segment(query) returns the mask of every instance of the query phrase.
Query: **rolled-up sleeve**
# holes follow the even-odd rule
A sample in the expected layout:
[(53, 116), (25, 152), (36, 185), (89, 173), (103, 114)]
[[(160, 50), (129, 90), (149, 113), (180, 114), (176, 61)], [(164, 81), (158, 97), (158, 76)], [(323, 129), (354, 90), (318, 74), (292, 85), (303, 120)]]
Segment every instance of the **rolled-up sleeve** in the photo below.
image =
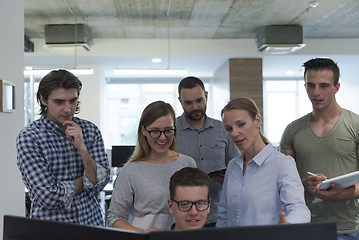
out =
[(108, 158), (104, 147), (104, 143), (100, 132), (98, 128), (95, 128), (95, 137), (94, 137), (92, 142), (88, 143), (87, 146), (89, 153), (93, 159), (96, 163), (97, 169), (96, 171), (97, 181), (96, 185), (93, 185), (89, 179), (84, 175), (83, 181), (84, 185), (84, 189), (90, 191), (101, 192), (109, 181), (110, 179), (110, 170)]
[(96, 164), (97, 170), (96, 168), (97, 183), (96, 185), (92, 184), (92, 182), (88, 179), (86, 175), (84, 173), (83, 181), (84, 185), (84, 189), (94, 189), (98, 192), (102, 191), (104, 187), (105, 187), (109, 180), (109, 169), (97, 163)]

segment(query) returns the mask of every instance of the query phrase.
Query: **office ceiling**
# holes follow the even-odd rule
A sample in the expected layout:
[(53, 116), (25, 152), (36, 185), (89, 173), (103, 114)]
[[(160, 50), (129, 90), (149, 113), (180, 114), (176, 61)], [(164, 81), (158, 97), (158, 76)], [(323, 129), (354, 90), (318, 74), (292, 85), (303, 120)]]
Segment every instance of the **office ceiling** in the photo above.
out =
[(275, 25), (298, 24), (303, 25), (303, 38), (359, 38), (359, 0), (353, 0), (229, 0), (100, 0), (25, 0), (25, 34), (30, 38), (44, 38), (44, 25), (49, 24), (65, 24), (84, 23), (90, 27), (92, 38), (99, 38), (145, 39), (156, 38), (197, 39), (230, 39), (255, 38), (255, 33), (258, 27), (266, 25)]
[[(30, 39), (35, 41), (35, 52), (25, 54), (25, 65), (30, 65), (35, 68), (54, 67), (64, 67), (79, 64), (85, 65), (98, 64), (106, 65), (107, 71), (111, 72), (113, 68), (164, 68), (180, 66), (189, 70), (189, 74), (209, 76), (229, 58), (240, 57), (263, 57), (263, 76), (277, 76), (287, 70), (296, 72), (298, 76), (302, 75), (300, 65), (312, 54), (323, 45), (328, 49), (338, 49), (339, 43), (313, 45), (309, 44), (296, 55), (280, 56), (266, 56), (259, 54), (255, 47), (255, 38), (257, 29), (262, 26), (269, 25), (277, 25), (298, 24), (303, 26), (303, 35), (305, 43), (312, 38), (314, 42), (319, 39), (354, 39), (348, 50), (352, 55), (359, 55), (359, 43), (354, 41), (359, 38), (359, 0), (221, 0), (42, 0), (24, 0), (25, 33)], [(69, 54), (53, 53), (44, 48), (44, 25), (49, 24), (75, 24), (73, 23), (85, 24), (89, 26), (94, 43), (90, 51), (83, 54), (76, 49), (78, 56), (74, 61), (73, 52)], [(138, 39), (149, 40), (153, 39), (178, 41), (184, 46), (179, 54), (174, 53), (176, 49), (171, 51), (172, 55), (155, 67), (151, 60), (157, 48), (153, 45), (137, 41)], [(234, 43), (227, 45), (212, 44), (183, 45), (187, 39), (208, 40), (226, 40), (247, 39), (251, 44), (249, 48), (239, 46)], [(133, 42), (131, 50), (127, 51), (125, 44), (117, 42), (126, 40)], [(359, 60), (348, 61), (353, 68), (357, 68)], [(163, 41), (162, 48), (167, 48), (167, 43)], [(172, 44), (172, 48), (178, 47), (178, 42)], [(164, 49), (161, 57), (165, 58), (166, 51)], [(304, 51), (307, 56), (297, 56)], [(108, 48), (107, 53), (103, 53), (104, 47)], [(218, 51), (211, 49), (220, 46)], [(333, 54), (342, 54), (339, 50)], [(247, 49), (254, 49), (249, 54)], [(150, 49), (152, 53), (144, 53)], [(218, 52), (225, 49), (224, 53)], [(342, 48), (346, 44), (340, 44)]]

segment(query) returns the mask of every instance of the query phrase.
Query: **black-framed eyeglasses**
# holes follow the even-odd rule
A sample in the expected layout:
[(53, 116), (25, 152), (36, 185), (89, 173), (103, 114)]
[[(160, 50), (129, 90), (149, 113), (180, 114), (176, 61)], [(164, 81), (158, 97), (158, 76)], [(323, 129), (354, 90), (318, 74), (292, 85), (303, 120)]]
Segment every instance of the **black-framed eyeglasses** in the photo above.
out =
[(162, 133), (163, 133), (165, 137), (173, 137), (175, 135), (176, 129), (157, 130), (147, 130), (146, 126), (145, 129), (145, 130), (149, 133), (151, 138), (156, 139), (160, 137)]
[(193, 202), (191, 201), (177, 201), (173, 199), (171, 200), (176, 203), (177, 203), (178, 207), (179, 210), (185, 212), (190, 211), (190, 210), (194, 204), (196, 208), (199, 211), (204, 211), (208, 209), (210, 204), (210, 200), (201, 200)]

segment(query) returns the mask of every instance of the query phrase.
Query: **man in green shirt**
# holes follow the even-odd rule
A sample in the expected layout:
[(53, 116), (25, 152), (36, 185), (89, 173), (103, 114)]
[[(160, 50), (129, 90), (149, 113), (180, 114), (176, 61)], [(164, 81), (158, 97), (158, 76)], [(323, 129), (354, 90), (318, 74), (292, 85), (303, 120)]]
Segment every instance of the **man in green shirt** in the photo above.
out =
[[(305, 191), (306, 204), (312, 212), (312, 223), (331, 222), (337, 222), (338, 240), (345, 239), (358, 239), (359, 211), (358, 199), (359, 195), (359, 183), (344, 190), (334, 183), (329, 190), (319, 190), (319, 184), (323, 180), (359, 170), (358, 158), (359, 154), (359, 116), (351, 111), (341, 108), (336, 101), (335, 95), (340, 88), (339, 77), (339, 68), (333, 60), (325, 58), (316, 58), (303, 63), (305, 69), (304, 73), (305, 85), (308, 97), (312, 104), (312, 112), (292, 122), (286, 127), (281, 140), (281, 152), (291, 156), (295, 158), (297, 166)], [(315, 196), (323, 200), (317, 203), (312, 202)], [(308, 176), (307, 171), (314, 172), (316, 176)]]

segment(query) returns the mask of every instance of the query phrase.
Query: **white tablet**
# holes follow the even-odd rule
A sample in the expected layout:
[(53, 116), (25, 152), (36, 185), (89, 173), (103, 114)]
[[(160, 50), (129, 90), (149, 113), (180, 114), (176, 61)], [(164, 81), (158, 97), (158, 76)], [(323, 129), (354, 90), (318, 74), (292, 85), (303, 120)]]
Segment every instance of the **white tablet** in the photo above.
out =
[(357, 172), (354, 172), (346, 174), (336, 177), (322, 181), (320, 188), (321, 190), (325, 190), (329, 188), (330, 188), (330, 184), (333, 182), (340, 186), (342, 188), (346, 188), (351, 186), (355, 184), (359, 181), (359, 171), (355, 171)]

